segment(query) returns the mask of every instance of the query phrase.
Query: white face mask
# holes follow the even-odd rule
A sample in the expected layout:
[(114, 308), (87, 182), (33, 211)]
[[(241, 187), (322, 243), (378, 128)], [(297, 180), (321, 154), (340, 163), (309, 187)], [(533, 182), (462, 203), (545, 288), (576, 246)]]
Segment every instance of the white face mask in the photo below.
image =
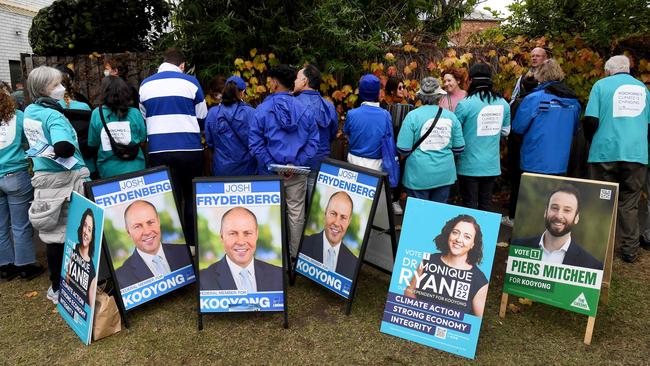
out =
[(104, 71), (103, 73), (105, 77), (108, 77), (110, 75), (110, 71), (108, 70), (104, 70)]
[(49, 96), (54, 99), (58, 100), (62, 100), (64, 98), (64, 94), (66, 89), (61, 85), (63, 84), (58, 84), (52, 91)]

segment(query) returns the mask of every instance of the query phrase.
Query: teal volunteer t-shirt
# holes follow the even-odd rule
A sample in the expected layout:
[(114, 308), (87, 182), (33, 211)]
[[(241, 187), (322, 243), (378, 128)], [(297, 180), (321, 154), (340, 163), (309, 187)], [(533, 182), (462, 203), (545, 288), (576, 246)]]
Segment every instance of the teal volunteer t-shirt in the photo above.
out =
[[(456, 180), (456, 171), (452, 148), (462, 148), (465, 144), (460, 123), (454, 114), (444, 109), (436, 126), (430, 134), (410, 156), (406, 161), (403, 183), (405, 187), (415, 190), (425, 190), (453, 184)], [(426, 105), (409, 112), (404, 120), (397, 139), (397, 148), (404, 150), (410, 150), (418, 139), (425, 134), (433, 122), (439, 108), (438, 106)]]
[[(84, 161), (79, 150), (77, 135), (69, 122), (59, 111), (33, 103), (28, 106), (25, 110), (24, 117), (24, 132), (31, 148), (36, 147), (37, 142), (40, 141), (53, 146), (57, 142), (65, 141), (74, 145), (75, 149), (73, 157), (77, 161), (70, 170), (78, 170), (85, 166)], [(64, 166), (50, 159), (41, 157), (32, 158), (34, 171), (58, 172), (67, 170)]]
[[(83, 102), (72, 100), (71, 99), (69, 108), (64, 100), (59, 100), (58, 104), (65, 109), (84, 110), (91, 111), (91, 107), (87, 104)], [(96, 163), (94, 158), (84, 158), (84, 162), (86, 166), (91, 174), (96, 171)]]
[[(145, 161), (142, 149), (139, 150), (137, 158), (131, 161), (121, 160), (115, 156), (110, 145), (110, 141), (102, 123), (99, 113), (99, 109), (97, 107), (92, 113), (89, 131), (88, 146), (99, 147), (98, 153), (97, 166), (99, 171), (100, 177), (105, 178), (141, 170), (145, 168)], [(107, 107), (102, 107), (106, 123), (114, 140), (119, 143), (124, 144), (134, 143), (139, 144), (146, 140), (146, 131), (144, 121), (141, 112), (135, 108), (129, 108), (127, 115), (123, 118), (120, 118)]]
[(644, 84), (627, 73), (620, 73), (602, 79), (595, 83), (591, 90), (586, 110), (584, 115), (599, 118), (599, 126), (593, 138), (588, 158), (589, 163), (622, 161), (648, 164), (647, 128), (650, 121), (650, 94)]
[(462, 126), (466, 146), (460, 157), (458, 164), (458, 175), (483, 177), (492, 176), (497, 176), (501, 175), (500, 158), (500, 139), (502, 130), (505, 126), (509, 132), (510, 120), (510, 106), (503, 98), (491, 99), (490, 103), (481, 100), (479, 96), (475, 94), (460, 101), (456, 108), (455, 113)]
[(23, 111), (16, 110), (15, 115), (8, 121), (0, 122), (0, 178), (8, 174), (28, 169), (28, 162), (25, 151), (23, 147), (27, 142), (26, 138), (23, 131)]

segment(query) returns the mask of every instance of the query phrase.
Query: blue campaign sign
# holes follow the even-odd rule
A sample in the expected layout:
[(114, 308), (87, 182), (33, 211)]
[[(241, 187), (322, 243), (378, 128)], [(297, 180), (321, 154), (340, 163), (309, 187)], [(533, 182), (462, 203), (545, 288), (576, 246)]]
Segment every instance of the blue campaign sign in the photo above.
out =
[(294, 273), (299, 273), (341, 296), (350, 299), (355, 277), (372, 212), (380, 177), (365, 173), (356, 169), (353, 165), (338, 166), (324, 162), (320, 166), (311, 202), (309, 214), (304, 229)]
[(115, 275), (125, 310), (130, 310), (142, 304), (195, 281), (195, 276), (189, 251), (185, 240), (184, 233), (167, 168), (154, 168), (92, 182), (87, 185), (95, 203), (104, 209), (105, 217), (105, 243)]
[(496, 246), (500, 222), (500, 215), (456, 206), (410, 198), (407, 202), (402, 231), (381, 326), (383, 332), (468, 358), (474, 359)]
[(268, 311), (285, 311), (284, 289), (282, 218), (281, 184), (279, 180), (240, 180), (210, 178), (195, 181), (195, 198), (197, 223), (200, 313)]
[(57, 309), (68, 324), (87, 346), (92, 341), (92, 328), (101, 250), (104, 216), (103, 209), (93, 203), (77, 193), (73, 192), (68, 212), (68, 223), (66, 229), (66, 240), (64, 244), (64, 255), (61, 273), (61, 281)]

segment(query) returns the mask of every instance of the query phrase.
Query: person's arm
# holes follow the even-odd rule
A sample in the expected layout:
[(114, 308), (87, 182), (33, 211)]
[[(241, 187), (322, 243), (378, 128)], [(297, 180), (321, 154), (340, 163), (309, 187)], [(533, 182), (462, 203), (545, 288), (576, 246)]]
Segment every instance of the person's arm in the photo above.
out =
[(589, 116), (585, 116), (582, 121), (583, 125), (583, 129), (585, 137), (586, 140), (591, 143), (596, 132), (599, 126), (599, 119), (595, 117)]
[(504, 106), (504, 114), (502, 126), (501, 131), (501, 137), (505, 137), (509, 135), (511, 130), (511, 121), (510, 110), (509, 106), (505, 100), (503, 100)]
[(338, 132), (339, 125), (339, 122), (338, 115), (334, 106), (330, 103), (329, 106), (329, 110), (330, 114), (331, 122), (329, 130), (329, 140), (330, 144), (336, 137)]
[(527, 131), (534, 118), (534, 113), (538, 106), (539, 101), (535, 98), (535, 95), (529, 95), (523, 99), (520, 103), (511, 127), (513, 132), (517, 134), (522, 135)]
[(263, 112), (262, 112), (257, 109), (251, 122), (249, 137), (249, 148), (251, 152), (257, 160), (260, 166), (264, 168), (268, 173), (269, 166), (273, 161), (270, 155), (266, 144), (264, 120)]
[(591, 90), (583, 119), (583, 128), (585, 137), (590, 144), (599, 126), (600, 106), (600, 95), (599, 91), (600, 87), (600, 83), (596, 82)]
[(472, 300), (473, 315), (481, 318), (484, 312), (485, 303), (487, 295), (488, 288), (488, 284), (486, 284), (479, 289), (475, 295)]
[(402, 158), (410, 152), (415, 142), (414, 140), (415, 134), (412, 119), (414, 118), (412, 114), (408, 113), (402, 123), (397, 139), (397, 148), (398, 152)]
[(318, 126), (313, 120), (311, 112), (307, 110), (302, 115), (301, 122), (308, 134), (306, 143), (298, 152), (296, 161), (298, 166), (299, 165), (305, 166), (308, 165), (316, 154), (318, 149), (319, 143), (319, 135)]
[(452, 116), (452, 128), (451, 149), (453, 154), (458, 155), (464, 151), (465, 146), (465, 142), (464, 138), (461, 124), (455, 116)]
[(197, 89), (194, 101), (195, 107), (195, 114), (199, 125), (200, 131), (204, 130), (205, 119), (208, 113), (207, 106), (204, 96), (203, 92), (200, 86), (197, 81)]

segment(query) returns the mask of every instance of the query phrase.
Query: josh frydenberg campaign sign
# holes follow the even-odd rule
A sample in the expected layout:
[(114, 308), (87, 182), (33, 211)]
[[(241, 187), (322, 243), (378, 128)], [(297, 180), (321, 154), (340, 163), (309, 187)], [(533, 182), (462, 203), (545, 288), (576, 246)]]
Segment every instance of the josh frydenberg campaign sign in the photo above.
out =
[(484, 309), (501, 217), (493, 213), (417, 199), (408, 198), (402, 230), (380, 331), (468, 358), (474, 358)]
[(64, 245), (64, 254), (61, 273), (61, 281), (59, 295), (58, 311), (74, 331), (86, 345), (90, 344), (92, 338), (93, 320), (95, 305), (95, 298), (101, 250), (104, 214), (101, 208), (77, 193), (73, 192), (68, 212), (68, 222), (66, 228), (66, 239)]
[(97, 181), (87, 184), (92, 198), (105, 211), (105, 241), (125, 309), (128, 310), (195, 281), (195, 277), (189, 250), (186, 244), (167, 168), (154, 168), (147, 170)]
[(503, 292), (523, 297), (590, 316), (595, 316), (599, 299), (605, 260), (610, 238), (618, 188), (617, 184), (604, 182), (529, 174), (523, 174), (517, 206), (516, 223), (513, 231)]
[(379, 177), (348, 169), (323, 162), (320, 168), (311, 201), (309, 214), (304, 229), (295, 270), (298, 273), (324, 286), (342, 297), (349, 299), (363, 247), (367, 240), (367, 229), (372, 212), (376, 191), (380, 181)]
[(284, 287), (283, 254), (281, 182), (277, 179), (234, 180), (214, 178), (202, 178), (195, 181), (198, 251), (199, 285), (200, 313), (243, 311), (285, 311)]

